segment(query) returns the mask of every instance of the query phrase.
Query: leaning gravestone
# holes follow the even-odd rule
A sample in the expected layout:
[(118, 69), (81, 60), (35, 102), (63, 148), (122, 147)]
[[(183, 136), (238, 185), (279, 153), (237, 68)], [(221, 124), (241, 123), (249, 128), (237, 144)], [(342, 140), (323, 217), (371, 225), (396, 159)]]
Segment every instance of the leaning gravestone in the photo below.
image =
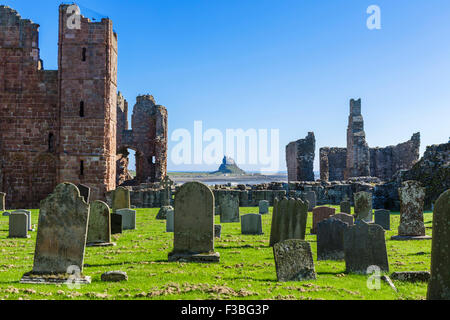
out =
[(111, 242), (111, 225), (110, 210), (109, 206), (105, 203), (101, 201), (97, 200), (90, 204), (90, 210), (88, 227), (87, 242), (87, 246), (114, 246), (115, 244)]
[(260, 202), (259, 200), (259, 213), (262, 214), (268, 214), (269, 212), (269, 201), (265, 200), (261, 200)]
[(124, 209), (130, 209), (131, 204), (130, 199), (130, 191), (127, 189), (123, 187), (120, 187), (116, 188), (112, 193), (112, 209), (114, 214), (117, 210)]
[(349, 226), (348, 224), (337, 219), (333, 217), (322, 221), (317, 225), (317, 260), (340, 260), (344, 259), (344, 232)]
[(19, 212), (13, 212), (9, 217), (9, 238), (29, 238), (28, 231), (28, 218), (26, 214), (27, 213)]
[(86, 277), (82, 275), (84, 255), (89, 217), (89, 205), (85, 202), (78, 189), (73, 183), (61, 183), (56, 188), (47, 198), (41, 201), (33, 269), (30, 273), (25, 274), (20, 283), (63, 283), (68, 281), (67, 275), (74, 271), (77, 275), (74, 278), (73, 274), (69, 279), (72, 283), (90, 283), (90, 277)]
[(5, 211), (6, 209), (6, 193), (0, 192), (0, 209), (1, 211)]
[(220, 258), (220, 254), (214, 251), (214, 196), (209, 187), (202, 183), (198, 182), (187, 182), (178, 191), (175, 197), (174, 228), (174, 248), (168, 257), (169, 261), (206, 262), (219, 262)]
[(262, 216), (259, 214), (246, 214), (241, 217), (241, 233), (245, 235), (260, 235), (264, 234), (262, 230)]
[(433, 215), (433, 234), (431, 256), (431, 278), (428, 285), (427, 298), (429, 300), (450, 300), (450, 189), (441, 194), (435, 203)]
[(116, 211), (116, 215), (117, 214), (122, 216), (122, 230), (135, 230), (136, 228), (136, 211), (131, 209), (121, 209)]
[(226, 193), (219, 199), (220, 211), (220, 222), (223, 223), (227, 223), (238, 222), (240, 221), (239, 216), (239, 200), (238, 196), (230, 193)]
[(118, 214), (112, 213), (111, 216), (111, 234), (121, 234), (123, 230), (122, 227), (122, 216)]
[(310, 212), (316, 207), (317, 201), (316, 193), (313, 191), (307, 191), (305, 194), (305, 200), (308, 201), (309, 204), (308, 211), (310, 211)]
[(290, 239), (275, 244), (273, 248), (275, 262), (277, 275), (277, 280), (281, 282), (292, 281), (299, 281), (312, 280), (316, 279), (316, 276), (313, 259), (310, 243), (304, 240)]
[(391, 240), (416, 240), (431, 239), (431, 237), (425, 235), (425, 229), (423, 213), (423, 209), (425, 193), (425, 189), (421, 187), (419, 181), (404, 181), (399, 191), (400, 205), (400, 224), (398, 228), (398, 236), (393, 236)]
[(355, 219), (357, 220), (361, 220), (367, 222), (372, 222), (372, 194), (368, 192), (362, 191), (361, 192), (355, 193), (354, 196), (354, 204)]
[(379, 210), (375, 210), (374, 214), (375, 220), (375, 224), (377, 224), (383, 227), (384, 230), (390, 230), (390, 210), (380, 209)]
[(86, 203), (89, 203), (90, 197), (90, 189), (89, 187), (82, 184), (78, 184), (77, 186), (80, 192), (80, 194), (84, 199)]
[(385, 238), (385, 231), (381, 226), (374, 224), (369, 224), (363, 221), (359, 221), (353, 226), (347, 228), (344, 232), (344, 248), (345, 254), (346, 272), (366, 274), (368, 267), (374, 265), (379, 267), (381, 271), (389, 272), (389, 266)]
[(337, 219), (343, 222), (348, 224), (349, 226), (353, 226), (354, 224), (354, 219), (353, 215), (344, 213), (338, 213), (333, 216), (333, 218)]
[(308, 212), (308, 201), (304, 202), (300, 199), (288, 199), (285, 197), (280, 201), (276, 198), (274, 202), (272, 221), (270, 239), (270, 246), (288, 239), (300, 239), (304, 240), (306, 235), (306, 227)]
[(322, 206), (321, 207), (317, 207), (313, 209), (313, 224), (311, 230), (310, 229), (311, 234), (316, 234), (317, 226), (318, 223), (329, 218), (335, 214), (335, 208), (334, 208)]
[(351, 204), (347, 197), (340, 203), (340, 212), (348, 214), (351, 214)]

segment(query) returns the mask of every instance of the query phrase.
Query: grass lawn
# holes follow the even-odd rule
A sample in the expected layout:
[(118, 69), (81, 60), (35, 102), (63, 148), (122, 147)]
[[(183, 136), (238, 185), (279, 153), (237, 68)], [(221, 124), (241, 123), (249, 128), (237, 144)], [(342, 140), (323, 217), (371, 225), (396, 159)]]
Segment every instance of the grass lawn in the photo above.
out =
[[(366, 287), (368, 276), (345, 274), (345, 261), (316, 261), (316, 236), (307, 235), (307, 240), (311, 242), (317, 276), (316, 281), (277, 283), (272, 248), (268, 247), (270, 232), (271, 214), (263, 216), (264, 236), (241, 236), (239, 223), (222, 224), (222, 238), (216, 240), (215, 247), (221, 256), (220, 264), (167, 263), (167, 256), (173, 245), (173, 233), (165, 233), (165, 221), (154, 220), (159, 209), (137, 209), (137, 230), (125, 232), (121, 235), (113, 236), (113, 240), (118, 246), (103, 248), (86, 248), (84, 274), (92, 277), (92, 284), (83, 286), (78, 290), (71, 290), (65, 285), (31, 285), (19, 284), (22, 275), (32, 269), (36, 236), (36, 232), (31, 232), (31, 239), (8, 239), (8, 217), (0, 216), (0, 299), (192, 299), (249, 299), (253, 300), (268, 299), (358, 299), (362, 300), (409, 299), (422, 299), (426, 297), (427, 283), (395, 283), (399, 293), (395, 292), (383, 281), (379, 290), (370, 290)], [(399, 222), (399, 213), (393, 213), (391, 217), (392, 231), (385, 232), (391, 272), (398, 271), (420, 271), (429, 270), (430, 262), (431, 241), (391, 241), (390, 236), (395, 235)], [(130, 281), (119, 283), (105, 283), (100, 280), (101, 273), (115, 270), (126, 271)], [(432, 212), (424, 214), (427, 234), (431, 235)], [(241, 208), (241, 214), (258, 212), (258, 208)], [(33, 224), (37, 225), (38, 210), (33, 210)], [(308, 231), (311, 226), (312, 218), (310, 212), (308, 220)], [(219, 223), (218, 216), (215, 223)]]

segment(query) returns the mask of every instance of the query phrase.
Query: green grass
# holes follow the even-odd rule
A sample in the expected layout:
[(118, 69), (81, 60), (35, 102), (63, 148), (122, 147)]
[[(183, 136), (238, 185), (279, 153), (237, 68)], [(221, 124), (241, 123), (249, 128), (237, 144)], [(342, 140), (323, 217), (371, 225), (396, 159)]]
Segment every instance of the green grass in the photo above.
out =
[[(379, 290), (369, 290), (366, 285), (368, 276), (345, 274), (345, 261), (316, 261), (316, 236), (308, 235), (306, 240), (311, 241), (317, 277), (316, 281), (277, 283), (272, 249), (268, 247), (270, 232), (271, 214), (263, 216), (264, 236), (254, 236), (240, 235), (240, 223), (222, 224), (222, 238), (216, 241), (215, 248), (221, 255), (220, 264), (167, 263), (167, 254), (172, 250), (173, 240), (173, 233), (165, 233), (165, 221), (154, 220), (159, 209), (137, 209), (137, 230), (125, 232), (121, 235), (113, 237), (118, 246), (103, 248), (86, 248), (84, 274), (92, 277), (92, 284), (83, 286), (78, 290), (71, 290), (65, 285), (31, 285), (19, 284), (22, 275), (32, 269), (36, 232), (31, 232), (31, 239), (8, 239), (8, 217), (0, 217), (0, 299), (195, 299), (356, 299), (364, 300), (375, 299), (425, 299), (427, 284), (394, 282), (399, 292), (395, 292), (383, 281)], [(430, 262), (431, 241), (391, 241), (390, 236), (395, 235), (399, 222), (399, 215), (394, 213), (391, 218), (392, 231), (385, 232), (391, 272), (398, 271), (429, 270)], [(102, 272), (118, 270), (127, 272), (130, 281), (119, 283), (105, 283), (100, 280)], [(431, 227), (432, 213), (425, 213), (425, 222), (427, 227)], [(241, 214), (257, 212), (258, 208), (241, 208)], [(37, 225), (37, 210), (33, 210), (33, 223)], [(308, 231), (312, 221), (309, 213)], [(427, 234), (431, 235), (431, 229), (427, 228)]]

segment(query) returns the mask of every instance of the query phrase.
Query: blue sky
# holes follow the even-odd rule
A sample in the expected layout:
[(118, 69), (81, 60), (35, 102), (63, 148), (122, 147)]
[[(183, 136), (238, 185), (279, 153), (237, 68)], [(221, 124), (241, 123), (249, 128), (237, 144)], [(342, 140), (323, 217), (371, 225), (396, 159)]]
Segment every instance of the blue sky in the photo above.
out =
[[(350, 98), (361, 98), (367, 141), (371, 147), (393, 145), (408, 140), (414, 132), (421, 131), (421, 154), (427, 145), (447, 142), (449, 138), (450, 100), (450, 42), (448, 38), (450, 27), (450, 0), (370, 0), (204, 0), (88, 1), (77, 1), (85, 15), (107, 16), (112, 19), (119, 41), (118, 81), (120, 90), (133, 107), (137, 94), (149, 93), (169, 111), (169, 138), (174, 129), (183, 128), (193, 131), (194, 120), (202, 120), (204, 129), (216, 128), (224, 132), (228, 129), (280, 129), (280, 170), (286, 170), (284, 150), (287, 143), (305, 137), (309, 131), (314, 131), (317, 144), (315, 170), (319, 170), (318, 149), (324, 146), (345, 146), (349, 104)], [(40, 24), (40, 41), (41, 55), (46, 69), (57, 69), (57, 30), (59, 1), (35, 0), (0, 1), (18, 10), (22, 17)], [(368, 30), (366, 8), (373, 3), (381, 8), (381, 30)], [(214, 170), (217, 166), (175, 166), (170, 160), (170, 153), (175, 143), (169, 140), (169, 170)], [(242, 165), (246, 170), (259, 170), (258, 166)]]

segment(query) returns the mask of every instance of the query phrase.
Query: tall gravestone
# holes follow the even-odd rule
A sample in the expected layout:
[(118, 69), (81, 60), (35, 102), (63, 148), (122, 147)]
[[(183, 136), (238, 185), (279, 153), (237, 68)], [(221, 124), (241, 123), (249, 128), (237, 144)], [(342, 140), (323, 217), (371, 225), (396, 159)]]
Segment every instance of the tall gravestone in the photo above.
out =
[(275, 244), (273, 248), (276, 270), (277, 276), (277, 280), (281, 282), (292, 281), (303, 281), (316, 279), (315, 268), (310, 243), (306, 241), (297, 239), (290, 239)]
[(435, 203), (433, 215), (433, 234), (431, 254), (431, 277), (428, 285), (427, 298), (429, 300), (450, 300), (450, 189), (441, 194)]
[(174, 211), (168, 211), (166, 217), (166, 232), (170, 233), (174, 232)]
[(398, 228), (398, 236), (393, 236), (391, 240), (404, 240), (427, 239), (431, 239), (431, 237), (427, 236), (426, 237), (423, 213), (423, 209), (425, 194), (425, 189), (421, 187), (419, 181), (404, 181), (399, 191), (400, 207), (400, 224)]
[(28, 231), (28, 217), (26, 213), (20, 212), (14, 212), (10, 214), (9, 219), (9, 238), (29, 238)]
[(241, 233), (245, 235), (260, 235), (264, 234), (262, 230), (262, 216), (259, 214), (246, 214), (241, 217)]
[(316, 207), (317, 203), (317, 197), (315, 192), (313, 191), (306, 191), (305, 196), (305, 200), (308, 201), (309, 204), (308, 211), (310, 211), (310, 212)]
[(304, 202), (300, 199), (293, 199), (295, 198), (287, 199), (286, 197), (279, 201), (276, 197), (274, 201), (270, 240), (270, 246), (273, 246), (278, 243), (288, 239), (300, 239), (304, 240), (306, 235), (306, 226), (308, 214), (308, 201)]
[(230, 193), (226, 193), (219, 199), (220, 211), (220, 222), (223, 223), (227, 223), (238, 222), (240, 221), (239, 212), (239, 199), (237, 195)]
[(265, 200), (261, 200), (260, 202), (259, 200), (259, 213), (262, 214), (268, 214), (269, 212), (269, 201)]
[(363, 221), (359, 221), (353, 226), (347, 228), (344, 232), (344, 247), (346, 268), (346, 272), (351, 273), (355, 273), (366, 274), (368, 267), (374, 265), (379, 267), (381, 271), (389, 272), (389, 266), (385, 238), (385, 231), (381, 226), (374, 224), (369, 224)]
[(6, 193), (0, 192), (0, 209), (1, 211), (5, 211), (6, 209)]
[(344, 232), (349, 226), (348, 224), (337, 219), (334, 216), (330, 218), (322, 221), (317, 225), (317, 260), (340, 260), (344, 259)]
[(361, 220), (365, 222), (371, 222), (372, 220), (372, 194), (368, 192), (362, 191), (361, 192), (355, 193), (354, 196), (354, 207), (355, 219), (357, 220)]
[(115, 244), (111, 242), (111, 224), (110, 209), (108, 205), (102, 201), (97, 200), (90, 204), (90, 210), (88, 227), (87, 240), (87, 246), (112, 246)]
[(178, 191), (175, 197), (174, 224), (174, 246), (173, 250), (168, 257), (169, 261), (207, 262), (219, 262), (220, 258), (220, 254), (214, 251), (214, 196), (209, 187), (202, 183), (198, 182), (187, 182)]
[[(89, 205), (85, 202), (78, 189), (73, 183), (61, 183), (56, 188), (47, 198), (41, 201), (33, 268), (31, 272), (24, 275), (21, 281), (23, 283), (59, 283), (67, 281), (67, 273), (73, 271), (78, 271), (81, 275), (72, 280), (73, 282), (84, 283), (90, 283), (90, 278), (82, 275), (84, 257), (89, 217)], [(59, 277), (55, 277), (54, 274), (59, 274)]]
[(112, 191), (112, 209), (114, 214), (117, 210), (124, 209), (130, 209), (131, 205), (130, 196), (130, 191), (126, 188), (122, 187), (118, 187), (113, 193)]
[(390, 210), (380, 209), (379, 210), (375, 210), (374, 214), (375, 220), (375, 224), (377, 224), (383, 227), (384, 230), (390, 230)]
[(321, 207), (317, 207), (313, 209), (312, 214), (313, 212), (313, 222), (311, 230), (310, 229), (311, 234), (316, 234), (317, 230), (317, 224), (322, 221), (327, 219), (335, 214), (335, 208), (334, 208), (322, 206)]

